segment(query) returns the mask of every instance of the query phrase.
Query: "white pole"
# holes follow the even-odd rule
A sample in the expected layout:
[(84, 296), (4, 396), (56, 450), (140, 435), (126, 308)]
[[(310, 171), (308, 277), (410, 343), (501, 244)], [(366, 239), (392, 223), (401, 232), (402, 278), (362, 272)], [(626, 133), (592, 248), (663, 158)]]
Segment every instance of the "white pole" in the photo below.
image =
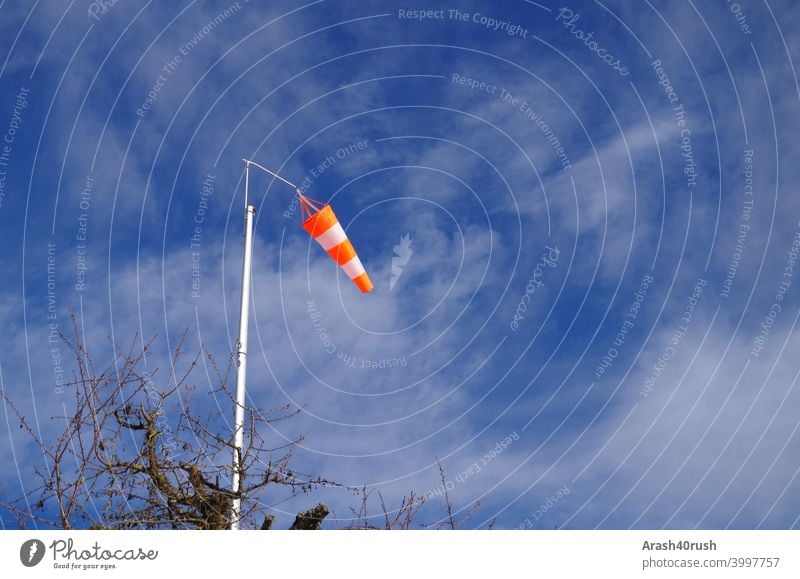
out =
[[(246, 373), (249, 309), (249, 305), (251, 281), (251, 267), (253, 236), (253, 217), (255, 213), (255, 207), (249, 203), (248, 189), (249, 185), (249, 169), (250, 161), (245, 160), (245, 238), (238, 342), (237, 347), (237, 384), (234, 433), (233, 468), (232, 479), (232, 490), (235, 494), (240, 492), (240, 471), (242, 467), (240, 463), (243, 451), (244, 433), (244, 413), (246, 398)], [(231, 529), (236, 530), (240, 529), (241, 501), (238, 497), (233, 499), (231, 518)]]
[[(239, 336), (237, 346), (237, 382), (234, 435), (232, 490), (237, 495), (240, 491), (241, 478), (240, 474), (244, 440), (244, 412), (246, 400), (246, 372), (251, 274), (252, 247), (253, 241), (253, 217), (255, 213), (255, 207), (249, 203), (249, 169), (251, 164), (275, 177), (300, 192), (296, 186), (279, 175), (252, 161), (243, 158), (245, 165), (245, 238), (239, 328)], [(232, 502), (231, 521), (231, 530), (240, 530), (241, 504), (240, 498), (234, 498)]]

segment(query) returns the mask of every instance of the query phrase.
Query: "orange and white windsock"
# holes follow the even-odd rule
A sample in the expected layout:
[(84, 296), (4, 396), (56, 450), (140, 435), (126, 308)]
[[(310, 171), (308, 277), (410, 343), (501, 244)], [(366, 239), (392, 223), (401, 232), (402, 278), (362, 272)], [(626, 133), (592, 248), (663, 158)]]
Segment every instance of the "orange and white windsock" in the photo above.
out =
[(373, 290), (373, 285), (345, 232), (334, 213), (329, 205), (316, 202), (304, 196), (298, 191), (299, 198), (306, 218), (302, 225), (305, 230), (323, 247), (331, 257), (341, 267), (363, 294)]

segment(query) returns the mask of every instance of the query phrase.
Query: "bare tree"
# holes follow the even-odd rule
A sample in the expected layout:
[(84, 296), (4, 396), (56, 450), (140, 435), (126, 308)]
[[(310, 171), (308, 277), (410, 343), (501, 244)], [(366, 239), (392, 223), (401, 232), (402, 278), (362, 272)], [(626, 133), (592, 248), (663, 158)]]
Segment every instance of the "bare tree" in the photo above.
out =
[[(357, 490), (357, 494), (360, 498), (358, 508), (350, 508), (352, 515), (345, 529), (370, 529), (403, 530), (410, 529), (426, 500), (425, 496), (418, 496), (412, 491), (401, 499), (400, 505), (395, 509), (389, 509), (382, 494), (376, 490), (368, 491), (365, 486)], [(369, 515), (369, 506), (371, 494), (377, 494), (379, 502), (380, 514), (374, 517)]]
[[(269, 486), (273, 496), (291, 497), (325, 487), (345, 485), (294, 470), (289, 466), (300, 437), (273, 447), (261, 435), (272, 430), (269, 426), (297, 415), (299, 410), (286, 406), (267, 412), (245, 407), (245, 442), (241, 451), (239, 488), (231, 491), (226, 483), (232, 476), (233, 437), (217, 433), (223, 411), (236, 403), (227, 381), (234, 363), (231, 355), (223, 371), (210, 354), (202, 351), (191, 357), (183, 349), (185, 333), (173, 352), (169, 369), (161, 377), (158, 369), (146, 370), (154, 340), (143, 345), (137, 334), (108, 366), (99, 370), (82, 340), (73, 315), (71, 336), (61, 335), (75, 358), (71, 381), (64, 387), (74, 392), (74, 407), (65, 415), (52, 418), (64, 423), (64, 429), (51, 441), (41, 438), (5, 391), (2, 396), (45, 460), (45, 466), (36, 469), (37, 483), (22, 496), (0, 504), (14, 515), (23, 529), (32, 522), (62, 529), (225, 529), (230, 527), (232, 499), (241, 499), (241, 528), (272, 529), (274, 520), (264, 499)], [(361, 494), (361, 501), (346, 529), (409, 529), (427, 498), (410, 492), (396, 509), (388, 509), (382, 495), (377, 492), (381, 513), (371, 518), (367, 510), (371, 494), (364, 489), (344, 487)], [(329, 513), (328, 507), (321, 503), (297, 515), (290, 529), (319, 529)], [(214, 376), (213, 403), (198, 398), (198, 387), (192, 380), (203, 355)], [(449, 494), (445, 494), (446, 518), (430, 527), (455, 529), (463, 521), (455, 521)], [(439, 468), (444, 486), (444, 468)]]
[[(453, 505), (448, 488), (448, 483), (444, 467), (437, 458), (437, 463), (440, 475), (441, 484), (440, 488), (443, 492), (444, 505), (446, 514), (446, 517), (428, 526), (437, 529), (445, 528), (454, 530), (463, 525), (466, 521), (470, 519), (480, 506), (481, 500), (479, 499), (474, 502), (462, 519), (456, 520), (454, 514)], [(495, 523), (491, 522), (490, 528)]]
[[(448, 488), (449, 484), (443, 466), (437, 458), (437, 463), (441, 481), (436, 493), (419, 495), (412, 491), (401, 499), (400, 505), (394, 509), (389, 509), (381, 492), (373, 489), (369, 492), (364, 486), (356, 493), (361, 497), (358, 508), (349, 508), (353, 515), (346, 529), (367, 529), (406, 530), (412, 528), (413, 523), (417, 523), (419, 512), (433, 494), (441, 495), (446, 516), (429, 524), (420, 524), (425, 528), (454, 530), (462, 526), (470, 519), (480, 506), (480, 499), (474, 502), (461, 519), (455, 519), (454, 506)], [(372, 517), (369, 513), (370, 496), (377, 493), (380, 511), (379, 515)], [(489, 528), (493, 528), (494, 522), (490, 522)]]
[[(228, 529), (232, 498), (239, 497), (242, 502), (242, 527), (271, 529), (272, 519), (261, 500), (267, 486), (279, 486), (293, 495), (336, 483), (289, 469), (294, 447), (302, 438), (272, 447), (261, 437), (265, 426), (290, 418), (300, 412), (287, 406), (265, 413), (246, 406), (245, 441), (241, 456), (240, 487), (234, 492), (219, 481), (231, 478), (232, 438), (214, 431), (220, 420), (218, 405), (203, 413), (196, 402), (197, 386), (191, 379), (204, 354), (217, 382), (212, 393), (227, 408), (236, 403), (226, 383), (233, 363), (230, 357), (225, 371), (221, 371), (210, 354), (202, 352), (189, 360), (183, 349), (183, 338), (175, 349), (169, 369), (156, 386), (160, 370), (146, 371), (145, 361), (151, 356), (152, 340), (142, 346), (137, 335), (110, 365), (99, 371), (81, 338), (74, 319), (72, 336), (61, 336), (71, 350), (76, 364), (71, 381), (64, 387), (74, 392), (74, 406), (67, 415), (54, 417), (65, 426), (54, 442), (43, 441), (5, 391), (4, 398), (43, 456), (47, 465), (36, 469), (37, 485), (20, 498), (2, 504), (24, 526), (33, 521), (57, 528), (132, 529)], [(328, 511), (322, 504), (306, 513), (301, 513), (292, 528), (314, 528), (318, 528)]]

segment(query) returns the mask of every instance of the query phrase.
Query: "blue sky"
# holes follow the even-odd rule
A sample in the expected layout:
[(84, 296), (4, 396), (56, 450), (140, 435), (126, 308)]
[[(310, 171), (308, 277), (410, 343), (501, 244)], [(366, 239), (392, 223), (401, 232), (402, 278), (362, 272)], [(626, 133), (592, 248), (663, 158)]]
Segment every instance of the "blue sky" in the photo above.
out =
[[(467, 526), (513, 528), (791, 528), (800, 525), (798, 438), (798, 276), (793, 244), (800, 231), (797, 56), (800, 9), (793, 2), (467, 2), (239, 2), (0, 4), (0, 185), (2, 260), (0, 360), (3, 387), (47, 434), (69, 397), (57, 392), (48, 335), (52, 321), (65, 330), (73, 310), (89, 345), (101, 359), (110, 360), (109, 339), (157, 336), (150, 366), (165, 368), (170, 350), (188, 327), (188, 342), (225, 358), (236, 340), (242, 252), (243, 157), (252, 159), (307, 187), (308, 196), (333, 204), (376, 288), (362, 296), (302, 229), (291, 190), (260, 171), (251, 173), (251, 195), (257, 207), (248, 391), (251, 403), (263, 409), (289, 403), (304, 411), (269, 434), (275, 440), (304, 434), (297, 467), (349, 484), (380, 490), (392, 505), (412, 489), (420, 495), (438, 488), (440, 459), (459, 512), (482, 500)], [(16, 496), (37, 460), (23, 434), (3, 413), (0, 496)], [(355, 499), (348, 493), (327, 489), (320, 494), (344, 520)], [(309, 501), (274, 496), (273, 512), (284, 522)], [(411, 253), (393, 275), (395, 248), (407, 234)], [(56, 274), (48, 303), (48, 257)]]

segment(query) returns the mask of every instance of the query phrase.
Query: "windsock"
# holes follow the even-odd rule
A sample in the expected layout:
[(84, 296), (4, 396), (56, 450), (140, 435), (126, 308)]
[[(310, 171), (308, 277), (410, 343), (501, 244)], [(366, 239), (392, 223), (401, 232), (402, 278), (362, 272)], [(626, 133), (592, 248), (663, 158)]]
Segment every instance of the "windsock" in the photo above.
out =
[(303, 228), (325, 249), (332, 259), (341, 267), (362, 293), (370, 292), (373, 288), (373, 284), (360, 261), (352, 245), (329, 204), (322, 204), (304, 196), (298, 192), (304, 215), (308, 218), (302, 223)]

